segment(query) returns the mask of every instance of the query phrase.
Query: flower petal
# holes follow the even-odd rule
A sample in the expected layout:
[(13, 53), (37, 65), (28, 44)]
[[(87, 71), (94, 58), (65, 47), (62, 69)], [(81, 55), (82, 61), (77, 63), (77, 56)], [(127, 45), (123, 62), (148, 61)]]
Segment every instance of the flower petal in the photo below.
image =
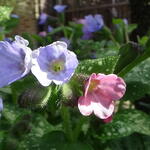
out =
[(15, 41), (26, 46), (30, 45), (29, 44), (28, 40), (27, 40), (22, 37), (18, 35), (15, 36)]
[(91, 83), (91, 80), (96, 78), (96, 74), (94, 73), (92, 73), (92, 74), (85, 85), (85, 92), (84, 96), (86, 97)]
[(93, 110), (90, 99), (89, 100), (86, 96), (86, 98), (83, 96), (81, 96), (78, 101), (78, 106), (79, 110), (81, 113), (81, 114), (85, 116), (89, 116), (93, 111)]
[(46, 86), (48, 86), (52, 81), (53, 80), (49, 80), (47, 77), (47, 73), (41, 70), (40, 65), (39, 65), (37, 57), (38, 57), (39, 53), (39, 50), (40, 49), (36, 50), (32, 53), (32, 64), (31, 71), (36, 78), (37, 78), (41, 85)]
[(54, 8), (58, 13), (60, 13), (64, 12), (67, 7), (67, 5), (55, 5)]
[(23, 44), (19, 43), (20, 42), (15, 41), (11, 43), (9, 43), (5, 41), (6, 42), (0, 42), (0, 77), (0, 87), (2, 87), (11, 83), (21, 78), (27, 74), (30, 70), (31, 66), (31, 49), (27, 47)]
[(124, 94), (126, 90), (126, 85), (122, 78), (118, 77), (114, 74), (109, 74), (111, 75), (105, 75), (100, 81), (99, 90), (103, 96), (104, 97), (105, 97), (110, 100), (117, 100), (123, 97)]
[(103, 106), (100, 102), (101, 101), (97, 102), (93, 101), (90, 103), (92, 103), (93, 111), (94, 109), (94, 114), (98, 117), (102, 119), (105, 119), (109, 117), (113, 114), (114, 109), (114, 105), (115, 104), (111, 103), (108, 108)]
[(100, 118), (103, 119), (105, 119), (112, 115), (112, 114), (114, 110), (114, 105), (112, 101), (108, 99), (107, 100), (104, 96), (105, 99), (102, 99), (103, 97), (102, 98), (100, 93), (91, 92), (93, 93), (88, 93), (86, 97), (86, 99), (90, 99), (91, 103), (91, 106), (93, 110), (95, 115)]

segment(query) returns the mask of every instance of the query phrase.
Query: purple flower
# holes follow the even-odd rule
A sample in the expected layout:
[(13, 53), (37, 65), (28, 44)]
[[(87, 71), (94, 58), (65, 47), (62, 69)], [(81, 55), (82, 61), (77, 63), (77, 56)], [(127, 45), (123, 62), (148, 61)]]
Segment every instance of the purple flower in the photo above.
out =
[(29, 45), (28, 41), (19, 36), (15, 36), (15, 41), (11, 43), (10, 43), (6, 41), (1, 41), (0, 44), (0, 81), (0, 87), (2, 87), (8, 85), (13, 82), (21, 78), (27, 74), (30, 70), (31, 66), (31, 50), (28, 46), (27, 48), (28, 43)]
[(76, 55), (72, 52), (68, 50), (67, 49), (67, 45), (65, 42), (57, 41), (45, 47), (42, 47), (34, 51), (32, 57), (32, 66), (31, 70), (32, 72), (38, 80), (43, 86), (48, 86), (50, 85), (52, 81), (57, 85), (62, 84), (68, 81), (72, 76), (78, 64), (78, 61)]
[(47, 28), (48, 32), (52, 32), (54, 29), (52, 26), (48, 25), (48, 30)]
[(1, 97), (0, 98), (0, 113), (3, 109), (3, 101)]
[(64, 12), (67, 7), (67, 5), (55, 5), (54, 8), (58, 13), (60, 13)]
[(38, 24), (42, 25), (45, 24), (48, 17), (49, 16), (45, 13), (41, 13), (39, 17), (39, 19)]
[[(94, 16), (91, 15), (85, 16), (85, 23), (83, 28), (86, 28), (87, 31), (91, 32), (95, 32), (99, 30), (104, 26), (104, 22), (102, 16), (98, 14), (97, 14)], [(82, 29), (84, 30), (86, 29)]]

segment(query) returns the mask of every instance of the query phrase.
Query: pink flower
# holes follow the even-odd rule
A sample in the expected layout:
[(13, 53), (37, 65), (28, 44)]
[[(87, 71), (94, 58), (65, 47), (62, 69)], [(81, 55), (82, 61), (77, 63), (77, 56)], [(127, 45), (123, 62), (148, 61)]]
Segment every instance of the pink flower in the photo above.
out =
[(106, 123), (110, 123), (111, 122), (113, 118), (112, 115), (111, 116), (105, 119), (103, 119), (103, 122)]
[(106, 74), (97, 74), (93, 73), (88, 80), (85, 85), (85, 91), (84, 96), (81, 96), (78, 101), (78, 107), (82, 115), (87, 116), (88, 116), (93, 113), (98, 117), (102, 119), (106, 119), (112, 115), (114, 110), (114, 102), (115, 100), (119, 100), (124, 94), (126, 89), (126, 85), (123, 79), (114, 74), (104, 75)]
[(47, 36), (47, 32), (46, 31), (42, 31), (37, 34), (42, 37), (43, 37)]

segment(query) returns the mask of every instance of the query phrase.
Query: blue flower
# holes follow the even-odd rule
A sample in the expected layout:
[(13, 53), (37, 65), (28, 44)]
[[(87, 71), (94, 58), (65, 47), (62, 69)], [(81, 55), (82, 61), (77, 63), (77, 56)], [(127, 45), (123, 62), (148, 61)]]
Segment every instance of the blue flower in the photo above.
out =
[(104, 26), (104, 22), (102, 16), (99, 14), (97, 14), (94, 16), (91, 15), (85, 16), (85, 22), (84, 29), (85, 27), (87, 31), (88, 30), (90, 32), (95, 32), (99, 30)]
[(57, 41), (45, 47), (42, 47), (34, 51), (32, 55), (32, 66), (31, 70), (34, 75), (43, 86), (48, 86), (50, 85), (52, 81), (57, 85), (62, 84), (66, 82), (71, 78), (74, 73), (75, 70), (78, 65), (78, 61), (76, 55), (72, 52), (68, 50), (67, 49), (67, 45), (65, 42)]
[(31, 66), (31, 53), (32, 53), (30, 48), (26, 46), (29, 44), (28, 41), (19, 36), (15, 36), (15, 41), (11, 43), (10, 43), (6, 41), (1, 41), (0, 44), (0, 87), (2, 87), (8, 85), (13, 82), (21, 78), (27, 74), (30, 70)]
[(48, 32), (52, 32), (54, 29), (52, 26), (48, 25), (48, 30), (47, 28)]
[(46, 23), (48, 16), (46, 13), (41, 13), (39, 17), (38, 25), (39, 24), (40, 25), (44, 25)]
[(55, 5), (54, 8), (58, 13), (60, 13), (64, 12), (67, 7), (67, 5)]

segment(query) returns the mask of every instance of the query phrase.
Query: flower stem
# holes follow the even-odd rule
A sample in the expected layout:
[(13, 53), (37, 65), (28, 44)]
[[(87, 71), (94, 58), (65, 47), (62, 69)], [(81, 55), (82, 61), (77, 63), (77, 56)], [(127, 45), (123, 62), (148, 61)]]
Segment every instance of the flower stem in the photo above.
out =
[(62, 106), (61, 110), (61, 114), (63, 121), (63, 127), (67, 137), (70, 142), (74, 141), (73, 140), (73, 134), (71, 122), (70, 117), (70, 113), (68, 108), (64, 106)]

